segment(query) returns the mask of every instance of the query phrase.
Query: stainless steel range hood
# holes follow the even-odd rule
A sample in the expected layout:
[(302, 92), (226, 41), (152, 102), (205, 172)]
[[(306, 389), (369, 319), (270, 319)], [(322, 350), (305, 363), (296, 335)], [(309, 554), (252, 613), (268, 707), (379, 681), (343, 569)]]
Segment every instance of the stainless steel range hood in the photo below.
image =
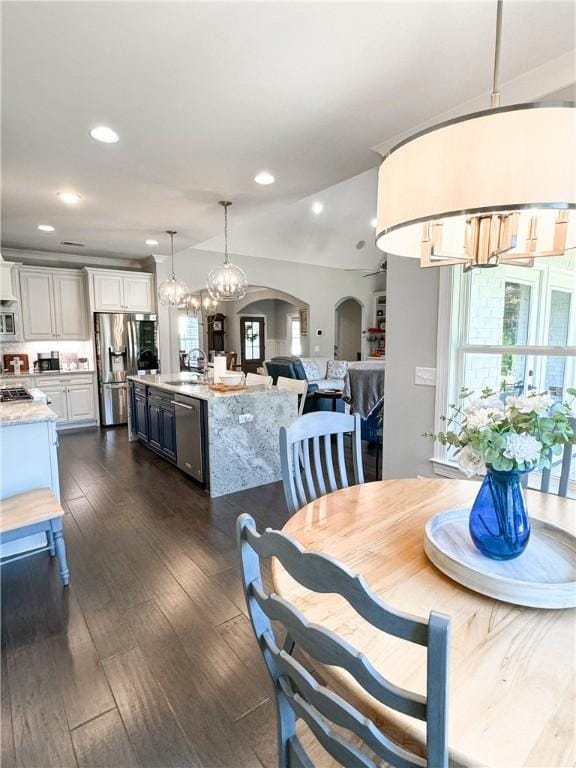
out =
[(0, 304), (4, 305), (14, 303), (18, 301), (17, 297), (14, 292), (12, 274), (12, 267), (16, 265), (11, 262), (5, 262), (0, 253)]

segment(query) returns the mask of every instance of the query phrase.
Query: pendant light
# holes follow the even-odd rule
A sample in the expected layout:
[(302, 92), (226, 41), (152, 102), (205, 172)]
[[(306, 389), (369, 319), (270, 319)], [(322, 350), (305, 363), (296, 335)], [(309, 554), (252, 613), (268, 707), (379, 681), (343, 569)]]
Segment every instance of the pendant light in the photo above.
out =
[(498, 85), (503, 5), (497, 2), (496, 37), (491, 108), (451, 120), (420, 132), (400, 143), (387, 154), (380, 166), (378, 184), (377, 246), (388, 254), (420, 258), (422, 267), (463, 264), (465, 270), (477, 267), (494, 267), (503, 263), (532, 266), (536, 257), (561, 256), (567, 249), (576, 247), (576, 155), (574, 138), (576, 134), (576, 105), (572, 102), (540, 102), (500, 107)]
[(186, 284), (176, 278), (174, 271), (174, 237), (178, 232), (169, 229), (166, 233), (170, 236), (171, 244), (171, 278), (162, 282), (158, 289), (158, 295), (160, 303), (165, 306), (177, 306), (182, 303), (189, 290)]
[(224, 263), (220, 266), (210, 272), (208, 276), (207, 288), (211, 298), (216, 301), (232, 301), (241, 299), (245, 296), (248, 282), (245, 272), (239, 267), (230, 262), (228, 251), (228, 208), (232, 203), (228, 201), (220, 201), (218, 204), (224, 207), (224, 228), (225, 246)]

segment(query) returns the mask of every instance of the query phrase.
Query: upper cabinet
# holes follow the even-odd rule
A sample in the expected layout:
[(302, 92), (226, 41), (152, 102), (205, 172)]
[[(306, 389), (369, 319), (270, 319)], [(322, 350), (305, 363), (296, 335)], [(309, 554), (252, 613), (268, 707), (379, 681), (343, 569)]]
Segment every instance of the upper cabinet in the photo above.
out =
[(91, 288), (93, 311), (100, 312), (138, 312), (155, 313), (154, 275), (147, 273), (122, 272), (110, 270), (96, 270), (88, 269)]
[(55, 270), (37, 267), (21, 267), (20, 272), (20, 283), (23, 335), (25, 340), (79, 340), (89, 338), (89, 328), (84, 273), (73, 270)]

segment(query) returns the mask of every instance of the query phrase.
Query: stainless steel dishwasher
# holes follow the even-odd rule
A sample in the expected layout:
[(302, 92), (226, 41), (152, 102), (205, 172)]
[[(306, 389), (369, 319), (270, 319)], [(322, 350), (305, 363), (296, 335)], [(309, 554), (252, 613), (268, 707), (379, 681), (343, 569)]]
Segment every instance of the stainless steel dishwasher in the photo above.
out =
[(176, 394), (172, 402), (175, 408), (177, 467), (201, 483), (205, 483), (204, 437), (202, 401), (194, 398)]

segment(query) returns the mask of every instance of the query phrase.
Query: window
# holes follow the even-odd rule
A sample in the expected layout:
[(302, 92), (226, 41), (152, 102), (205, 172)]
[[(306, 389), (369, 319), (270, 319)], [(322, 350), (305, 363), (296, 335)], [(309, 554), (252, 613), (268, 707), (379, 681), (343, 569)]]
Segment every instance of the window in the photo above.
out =
[[(565, 400), (567, 387), (576, 387), (576, 255), (572, 253), (563, 256), (537, 260), (533, 269), (508, 265), (465, 273), (459, 267), (441, 274), (441, 316), (445, 300), (450, 308), (439, 321), (439, 348), (438, 371), (450, 372), (438, 380), (436, 427), (442, 429), (439, 417), (447, 412), (448, 404), (455, 401), (461, 386), (477, 391), (486, 386), (500, 393), (502, 400), (509, 395), (548, 390), (556, 400)], [(438, 447), (434, 458), (440, 463), (449, 461), (451, 457)], [(451, 338), (450, 344), (441, 349), (446, 338)]]
[[(180, 347), (180, 352), (188, 355), (193, 348), (200, 348), (200, 327), (198, 318), (182, 314), (178, 318), (179, 327)], [(189, 362), (191, 363), (198, 357), (196, 352)]]
[(289, 318), (290, 353), (294, 356), (300, 356), (302, 352), (301, 336), (300, 321), (299, 315), (294, 315)]

